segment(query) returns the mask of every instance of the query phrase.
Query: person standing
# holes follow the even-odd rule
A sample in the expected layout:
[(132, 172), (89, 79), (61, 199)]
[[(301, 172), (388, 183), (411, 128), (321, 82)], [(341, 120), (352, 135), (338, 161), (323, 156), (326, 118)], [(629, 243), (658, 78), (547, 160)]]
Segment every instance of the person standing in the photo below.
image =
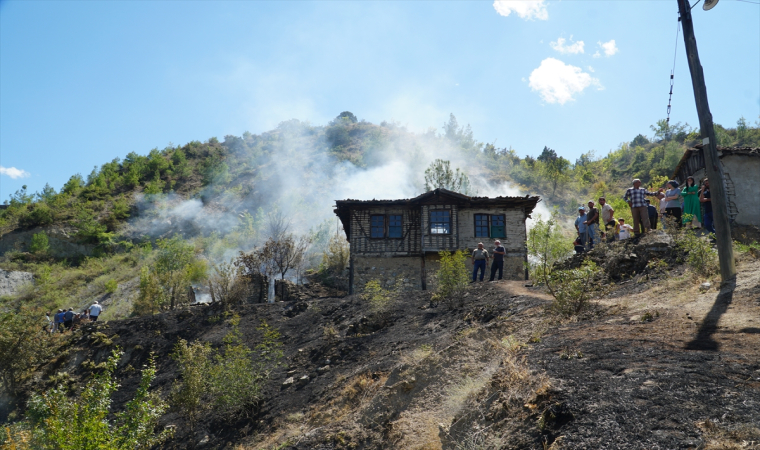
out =
[(601, 210), (601, 215), (605, 230), (605, 235), (610, 229), (614, 229), (616, 222), (614, 215), (614, 209), (606, 201), (606, 197), (601, 197), (598, 199)]
[(588, 230), (587, 219), (584, 206), (580, 206), (578, 209), (579, 215), (575, 221), (575, 227), (577, 231), (580, 245), (584, 246), (584, 248), (588, 249)]
[(594, 207), (594, 202), (589, 200), (588, 204), (589, 210), (587, 217), (586, 224), (588, 225), (589, 243), (589, 248), (593, 248), (594, 244), (598, 244), (599, 228), (599, 214), (598, 209)]
[(102, 307), (103, 306), (99, 305), (98, 301), (95, 301), (91, 307), (90, 306), (89, 311), (90, 321), (94, 322), (98, 320), (98, 318), (102, 311)]
[(652, 205), (649, 199), (647, 199), (646, 202), (648, 210), (648, 214), (650, 222), (651, 229), (653, 230), (657, 229), (658, 216), (658, 212), (656, 207)]
[(63, 330), (64, 312), (62, 309), (58, 309), (58, 311), (54, 317), (54, 332), (58, 332), (59, 330), (62, 334)]
[(641, 179), (634, 179), (632, 188), (627, 189), (623, 199), (629, 204), (633, 218), (633, 231), (636, 236), (651, 230), (649, 220), (648, 209), (645, 200), (645, 196), (656, 196), (657, 192), (650, 192), (641, 187)]
[(686, 181), (686, 185), (683, 189), (681, 193), (684, 202), (683, 219), (683, 225), (693, 225), (692, 223), (695, 219), (697, 228), (701, 227), (702, 218), (701, 209), (701, 203), (699, 199), (699, 189), (693, 177), (689, 176)]
[(704, 228), (711, 233), (715, 233), (713, 218), (713, 213), (709, 186), (709, 182), (706, 177), (703, 182), (702, 188), (700, 189), (699, 200), (704, 209), (703, 220)]
[(46, 312), (45, 314), (45, 318), (47, 322), (46, 326), (45, 328), (47, 332), (52, 334), (54, 331), (54, 323), (52, 318), (50, 312)]
[(681, 198), (681, 193), (677, 181), (671, 180), (666, 184), (670, 187), (665, 193), (664, 201), (666, 202), (666, 216), (671, 217), (675, 220), (675, 224), (678, 228), (682, 228), (682, 212), (680, 200)]
[(503, 272), (503, 267), (504, 257), (506, 253), (505, 248), (501, 246), (501, 242), (497, 239), (494, 244), (493, 255), (491, 266), (490, 276), (489, 281), (494, 281), (495, 275), (498, 268), (498, 280), (502, 280)]
[(73, 323), (74, 313), (72, 308), (70, 308), (64, 313), (63, 320), (63, 325), (65, 330), (71, 330), (73, 325)]
[[(487, 250), (485, 250), (482, 242), (478, 244), (478, 248), (473, 251), (472, 258), (473, 267), (472, 280), (473, 284), (476, 280), (478, 271), (480, 270), (480, 281), (482, 282), (485, 275), (485, 271), (486, 269), (489, 256)], [(92, 316), (92, 309), (90, 313)]]

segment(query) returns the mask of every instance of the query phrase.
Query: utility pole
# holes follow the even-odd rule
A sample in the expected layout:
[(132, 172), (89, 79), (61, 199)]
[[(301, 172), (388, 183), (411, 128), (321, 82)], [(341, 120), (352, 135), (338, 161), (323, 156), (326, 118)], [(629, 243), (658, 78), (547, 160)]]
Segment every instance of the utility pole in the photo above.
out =
[(702, 150), (704, 157), (707, 175), (710, 181), (711, 198), (722, 282), (725, 283), (736, 279), (736, 272), (731, 233), (730, 222), (728, 214), (726, 188), (725, 189), (723, 169), (718, 156), (712, 117), (709, 108), (703, 71), (699, 58), (691, 14), (691, 7), (687, 0), (678, 0), (680, 17), (691, 76), (703, 142)]

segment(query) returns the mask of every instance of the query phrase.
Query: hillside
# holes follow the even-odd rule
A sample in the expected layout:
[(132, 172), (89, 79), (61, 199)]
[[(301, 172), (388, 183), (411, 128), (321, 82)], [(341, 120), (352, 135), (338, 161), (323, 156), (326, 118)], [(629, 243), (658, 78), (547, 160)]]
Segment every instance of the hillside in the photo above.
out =
[[(634, 176), (655, 188), (665, 181), (683, 152), (698, 137), (688, 125), (656, 123), (651, 139), (640, 135), (600, 158), (589, 152), (573, 163), (546, 147), (531, 156), (481, 143), (452, 115), (441, 132), (413, 133), (395, 123), (370, 124), (345, 111), (324, 127), (293, 120), (259, 135), (228, 136), (117, 158), (84, 177), (75, 174), (59, 192), (49, 186), (41, 193), (16, 192), (0, 214), (0, 275), (10, 279), (0, 300), (0, 419), (5, 430), (0, 447), (16, 450), (39, 438), (54, 408), (40, 412), (41, 403), (87, 398), (87, 387), (103, 381), (113, 349), (124, 351), (115, 368), (113, 407), (92, 423), (129, 425), (118, 412), (134, 411), (133, 397), (143, 395), (144, 433), (170, 429), (175, 435), (163, 443), (97, 447), (104, 448), (376, 449), (625, 448), (758, 448), (760, 425), (753, 413), (760, 406), (757, 325), (760, 297), (757, 230), (736, 238), (739, 278), (735, 288), (718, 293), (714, 245), (698, 233), (672, 231), (599, 247), (587, 257), (568, 257), (567, 222), (577, 214), (577, 204), (605, 194), (619, 217), (631, 218), (620, 196)], [(478, 196), (541, 194), (538, 214), (561, 225), (549, 236), (560, 263), (545, 270), (563, 274), (576, 288), (584, 260), (597, 263), (586, 292), (594, 300), (573, 311), (562, 310), (533, 263), (530, 282), (504, 282), (468, 286), (460, 294), (438, 301), (435, 292), (401, 293), (367, 285), (361, 295), (345, 296), (349, 248), (332, 211), (335, 199), (408, 198), (423, 192), (425, 170), (438, 158), (465, 172)], [(106, 307), (99, 321), (62, 336), (41, 333), (45, 311), (86, 309), (96, 300)], [(717, 128), (720, 145), (760, 146), (760, 128), (740, 119), (735, 129)], [(154, 354), (155, 379), (140, 391), (141, 369)], [(178, 363), (181, 347), (197, 356), (188, 367)], [(530, 236), (531, 260), (542, 257), (531, 244), (541, 237)], [(118, 435), (114, 429), (101, 428), (100, 436)], [(294, 257), (284, 266), (277, 256)], [(198, 298), (213, 304), (192, 305)]]
[[(247, 344), (254, 346), (261, 338), (255, 326), (263, 320), (282, 334), (284, 358), (266, 386), (261, 401), (250, 415), (231, 420), (209, 411), (203, 415), (194, 431), (176, 410), (162, 417), (160, 424), (177, 430), (174, 438), (161, 448), (309, 449), (384, 449), (701, 448), (705, 449), (758, 448), (760, 425), (756, 412), (760, 401), (760, 334), (756, 323), (760, 312), (760, 261), (750, 253), (742, 253), (736, 287), (731, 293), (702, 288), (685, 266), (654, 267), (616, 284), (583, 315), (569, 321), (546, 310), (552, 299), (539, 287), (525, 287), (523, 282), (502, 282), (473, 285), (464, 292), (463, 306), (431, 305), (429, 292), (404, 293), (394, 301), (390, 314), (378, 317), (359, 296), (317, 299), (298, 303), (249, 305), (236, 308)], [(158, 356), (158, 375), (152, 388), (166, 397), (178, 375), (176, 363), (168, 357), (178, 339), (201, 340), (218, 347), (230, 329), (230, 318), (218, 304), (101, 324), (73, 338), (63, 353), (41, 367), (29, 389), (50, 388), (64, 370), (72, 387), (86, 381), (93, 369), (82, 361), (103, 362), (114, 345), (126, 352), (116, 371), (122, 386), (114, 400), (117, 411), (135, 390), (140, 377), (133, 369), (144, 364), (152, 351)], [(641, 241), (614, 249), (623, 253), (633, 251)], [(109, 339), (92, 337), (103, 332)]]

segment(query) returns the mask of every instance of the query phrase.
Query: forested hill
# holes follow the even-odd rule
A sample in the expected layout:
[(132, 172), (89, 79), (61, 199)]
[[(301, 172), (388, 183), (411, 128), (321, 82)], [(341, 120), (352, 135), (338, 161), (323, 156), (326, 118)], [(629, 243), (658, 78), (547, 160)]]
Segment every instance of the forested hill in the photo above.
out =
[[(42, 192), (30, 193), (23, 189), (13, 194), (0, 214), (0, 234), (58, 223), (70, 224), (81, 241), (105, 247), (140, 236), (180, 232), (185, 235), (233, 232), (248, 228), (252, 233), (261, 223), (261, 214), (273, 210), (284, 211), (303, 232), (320, 228), (331, 215), (332, 202), (337, 198), (410, 197), (423, 192), (423, 171), (435, 158), (447, 159), (468, 174), (480, 195), (540, 194), (548, 207), (557, 207), (562, 214), (572, 214), (575, 206), (599, 195), (617, 196), (632, 177), (641, 178), (645, 184), (660, 186), (670, 175), (686, 148), (698, 142), (698, 131), (685, 124), (668, 125), (663, 119), (651, 127), (651, 137), (641, 133), (606, 155), (596, 155), (592, 150), (573, 162), (562, 156), (562, 148), (522, 149), (499, 148), (477, 141), (469, 126), (460, 126), (453, 114), (442, 129), (415, 134), (394, 123), (371, 124), (346, 111), (325, 126), (315, 126), (295, 119), (281, 123), (276, 129), (257, 135), (245, 132), (242, 137), (232, 136), (150, 151), (145, 155), (134, 152), (97, 167), (88, 176), (74, 175), (59, 191), (47, 185)], [(735, 128), (715, 127), (720, 146), (760, 146), (760, 128), (740, 118)], [(181, 227), (163, 215), (168, 210), (185, 221)], [(200, 218), (210, 214), (216, 218), (209, 223)]]

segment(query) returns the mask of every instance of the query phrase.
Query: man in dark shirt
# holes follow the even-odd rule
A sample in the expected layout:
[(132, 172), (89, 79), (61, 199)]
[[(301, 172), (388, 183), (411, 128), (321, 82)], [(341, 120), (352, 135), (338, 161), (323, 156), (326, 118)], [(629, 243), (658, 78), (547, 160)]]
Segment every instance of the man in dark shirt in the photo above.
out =
[(594, 207), (594, 201), (589, 201), (588, 203), (589, 211), (587, 215), (587, 219), (584, 223), (588, 225), (589, 244), (589, 248), (593, 248), (594, 244), (598, 243), (599, 235), (599, 214), (598, 209)]
[(650, 222), (651, 228), (653, 230), (657, 228), (658, 212), (656, 207), (652, 205), (649, 199), (645, 199), (646, 202), (648, 210), (648, 214)]
[(64, 329), (71, 330), (73, 323), (74, 313), (72, 308), (69, 308), (64, 314)]
[(703, 207), (703, 224), (705, 229), (711, 233), (715, 233), (713, 218), (713, 213), (710, 194), (709, 186), (709, 182), (706, 177), (703, 182), (703, 185), (700, 191), (699, 200)]
[(490, 277), (489, 281), (494, 281), (497, 268), (499, 273), (498, 280), (502, 280), (503, 270), (503, 266), (505, 251), (504, 247), (502, 247), (500, 241), (496, 239), (494, 246), (494, 248), (492, 252), (493, 256), (493, 260), (491, 266), (491, 270)]

